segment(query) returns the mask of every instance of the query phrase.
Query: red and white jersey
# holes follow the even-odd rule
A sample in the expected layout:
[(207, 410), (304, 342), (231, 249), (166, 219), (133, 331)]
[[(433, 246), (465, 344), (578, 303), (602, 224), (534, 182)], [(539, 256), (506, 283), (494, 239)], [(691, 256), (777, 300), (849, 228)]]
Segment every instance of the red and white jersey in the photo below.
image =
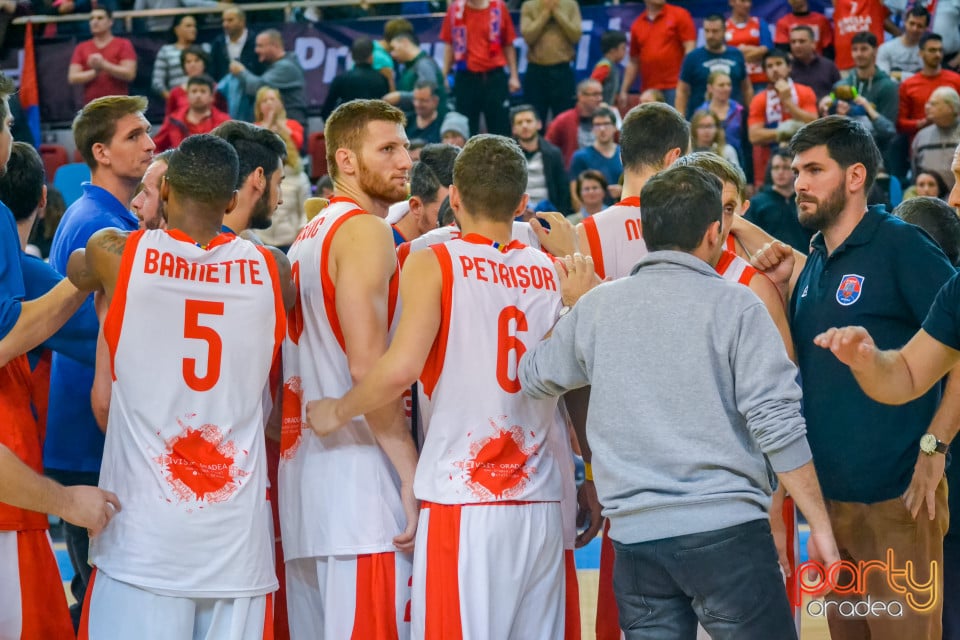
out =
[(266, 487), (263, 399), (271, 364), (283, 338), (285, 317), (276, 264), (267, 250), (230, 234), (220, 234), (204, 250), (179, 230), (132, 232), (124, 249), (116, 289), (104, 325), (114, 381), (99, 486), (117, 493), (123, 508), (91, 543), (91, 562), (111, 578), (161, 595), (226, 598), (262, 595), (277, 589)]
[(724, 250), (715, 268), (718, 274), (727, 280), (741, 283), (748, 286), (753, 278), (758, 272), (750, 263), (729, 250)]
[(549, 256), (515, 241), (497, 249), (487, 238), (471, 233), (465, 237), (432, 247), (442, 269), (441, 325), (419, 380), (420, 405), (426, 434), (415, 476), (414, 491), (419, 499), (441, 504), (469, 504), (508, 501), (560, 501), (562, 492), (561, 473), (548, 437), (552, 429), (566, 430), (557, 410), (557, 399), (536, 400), (522, 394), (516, 366), (524, 353), (538, 343), (553, 325), (561, 307), (557, 276)]
[(627, 276), (633, 268), (648, 252), (642, 236), (642, 227), (640, 215), (640, 200), (637, 196), (627, 198), (608, 208), (583, 220), (582, 224), (587, 237), (596, 272), (601, 279), (609, 277), (616, 278)]
[[(401, 268), (411, 253), (460, 237), (460, 229), (453, 223), (430, 231), (416, 238), (397, 247), (398, 258)], [(540, 242), (528, 222), (513, 221), (512, 239), (531, 247), (540, 248)]]
[[(300, 233), (288, 253), (298, 298), (289, 318), (287, 336), (283, 345), (284, 390), (279, 479), (279, 507), (285, 557), (289, 560), (297, 558), (378, 553), (395, 550), (391, 539), (405, 529), (405, 518), (399, 494), (399, 478), (362, 415), (327, 437), (319, 438), (305, 421), (305, 404), (308, 400), (344, 396), (353, 386), (336, 300), (335, 286), (329, 275), (329, 252), (336, 233), (349, 218), (369, 214), (350, 198), (336, 197)], [(390, 283), (389, 319), (394, 317), (398, 278), (396, 272)]]
[[(736, 48), (742, 45), (761, 46), (761, 29), (763, 25), (758, 17), (751, 16), (746, 23), (737, 25), (731, 17), (726, 20), (725, 27), (725, 40), (727, 45)], [(745, 62), (750, 81), (755, 84), (766, 84), (768, 80), (761, 63)]]

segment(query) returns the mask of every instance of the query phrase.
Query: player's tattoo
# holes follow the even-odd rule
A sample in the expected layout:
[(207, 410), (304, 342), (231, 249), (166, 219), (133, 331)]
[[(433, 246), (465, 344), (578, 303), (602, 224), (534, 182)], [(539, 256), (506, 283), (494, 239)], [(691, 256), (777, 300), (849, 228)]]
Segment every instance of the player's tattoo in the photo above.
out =
[(123, 233), (106, 233), (101, 235), (98, 241), (98, 246), (108, 252), (118, 255), (122, 255), (127, 241), (127, 234)]

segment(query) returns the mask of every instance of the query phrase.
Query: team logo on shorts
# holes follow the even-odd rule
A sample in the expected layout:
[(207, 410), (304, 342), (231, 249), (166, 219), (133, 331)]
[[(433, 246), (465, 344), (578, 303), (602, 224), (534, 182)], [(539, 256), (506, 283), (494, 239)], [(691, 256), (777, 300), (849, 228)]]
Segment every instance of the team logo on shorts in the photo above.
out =
[(856, 274), (843, 275), (836, 296), (837, 301), (840, 305), (847, 306), (854, 304), (861, 295), (864, 277)]

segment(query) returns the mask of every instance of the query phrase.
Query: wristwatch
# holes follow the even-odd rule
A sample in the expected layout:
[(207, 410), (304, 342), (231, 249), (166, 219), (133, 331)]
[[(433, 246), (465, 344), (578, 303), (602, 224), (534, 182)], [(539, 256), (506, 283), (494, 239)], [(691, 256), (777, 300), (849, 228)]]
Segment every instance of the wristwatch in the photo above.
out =
[(949, 444), (939, 440), (934, 434), (926, 433), (920, 438), (920, 451), (926, 455), (931, 456), (937, 453), (946, 454), (949, 449)]

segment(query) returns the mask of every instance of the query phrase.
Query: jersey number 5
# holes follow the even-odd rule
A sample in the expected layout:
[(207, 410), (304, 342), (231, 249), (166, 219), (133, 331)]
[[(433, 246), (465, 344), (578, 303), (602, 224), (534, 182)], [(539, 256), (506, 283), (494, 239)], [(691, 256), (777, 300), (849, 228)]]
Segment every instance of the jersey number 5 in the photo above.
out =
[(186, 299), (185, 304), (184, 339), (203, 340), (209, 345), (204, 377), (200, 377), (197, 373), (197, 360), (193, 358), (184, 358), (182, 368), (184, 380), (191, 389), (200, 392), (208, 391), (216, 385), (220, 376), (222, 355), (222, 340), (219, 334), (213, 328), (199, 324), (199, 315), (215, 315), (222, 316), (224, 312), (224, 303), (220, 302)]
[[(496, 372), (498, 384), (509, 393), (519, 392), (521, 388), (517, 373), (519, 362), (526, 350), (525, 345), (516, 335), (528, 330), (527, 320), (524, 313), (515, 306), (504, 307), (498, 318), (498, 347)], [(514, 363), (514, 374), (511, 378), (510, 367), (510, 353), (515, 352)], [(511, 333), (511, 323), (513, 326), (513, 333)]]

